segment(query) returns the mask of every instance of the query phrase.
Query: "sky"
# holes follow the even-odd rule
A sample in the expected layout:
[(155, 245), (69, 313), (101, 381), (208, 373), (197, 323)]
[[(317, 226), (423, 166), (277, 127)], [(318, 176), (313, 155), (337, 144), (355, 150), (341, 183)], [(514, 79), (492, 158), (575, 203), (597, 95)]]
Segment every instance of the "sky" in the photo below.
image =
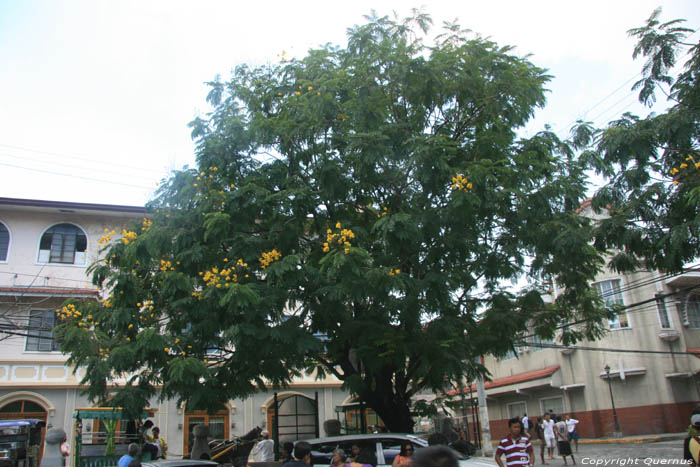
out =
[(195, 165), (194, 146), (187, 123), (210, 110), (204, 99), (209, 91), (205, 83), (220, 74), (225, 79), (236, 65), (245, 63), (254, 66), (277, 61), (283, 49), (288, 58), (304, 56), (307, 50), (329, 42), (345, 46), (347, 28), (364, 22), (363, 16), (373, 9), (380, 15), (407, 16), (412, 8), (421, 8), (433, 17), (435, 34), (443, 22), (458, 19), (460, 24), (503, 45), (513, 45), (517, 55), (530, 55), (530, 60), (554, 76), (549, 84), (548, 103), (522, 131), (528, 136), (549, 124), (562, 137), (579, 117), (601, 125), (628, 110), (644, 116), (649, 111), (638, 104), (631, 86), (639, 77), (642, 60), (632, 61), (633, 40), (625, 31), (642, 25), (656, 7), (663, 7), (662, 20), (685, 18), (687, 27), (700, 28), (700, 0), (512, 1), (435, 1), (412, 4), (404, 0), (356, 0), (349, 2), (310, 1), (300, 2), (209, 0), (189, 1), (167, 0), (0, 0), (0, 197), (143, 206), (151, 198), (159, 182), (173, 170)]

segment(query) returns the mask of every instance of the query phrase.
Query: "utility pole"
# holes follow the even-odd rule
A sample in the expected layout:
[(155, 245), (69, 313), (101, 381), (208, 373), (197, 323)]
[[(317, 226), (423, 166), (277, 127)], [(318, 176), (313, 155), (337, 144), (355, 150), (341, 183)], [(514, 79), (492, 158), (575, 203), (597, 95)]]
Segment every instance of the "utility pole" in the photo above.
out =
[[(479, 413), (482, 431), (482, 449), (483, 455), (489, 457), (493, 455), (490, 432), (490, 428), (486, 396), (483, 379), (480, 375), (476, 380), (477, 391), (479, 407)], [(481, 363), (483, 366), (483, 355), (481, 358)]]

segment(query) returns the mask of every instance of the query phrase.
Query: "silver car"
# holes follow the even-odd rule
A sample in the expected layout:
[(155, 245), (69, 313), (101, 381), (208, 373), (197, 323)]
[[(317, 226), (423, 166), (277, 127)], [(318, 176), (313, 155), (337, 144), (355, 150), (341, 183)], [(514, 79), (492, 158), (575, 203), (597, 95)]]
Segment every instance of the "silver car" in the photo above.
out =
[[(414, 451), (428, 446), (427, 440), (411, 434), (385, 433), (376, 433), (378, 434), (348, 435), (303, 440), (312, 445), (312, 465), (317, 466), (329, 466), (334, 450), (340, 448), (349, 456), (353, 445), (365, 446), (374, 445), (377, 462), (377, 467), (391, 467), (393, 460), (400, 451), (401, 445), (407, 442), (412, 444)], [(491, 467), (496, 466), (496, 462), (480, 458), (471, 458), (455, 451), (461, 467)]]

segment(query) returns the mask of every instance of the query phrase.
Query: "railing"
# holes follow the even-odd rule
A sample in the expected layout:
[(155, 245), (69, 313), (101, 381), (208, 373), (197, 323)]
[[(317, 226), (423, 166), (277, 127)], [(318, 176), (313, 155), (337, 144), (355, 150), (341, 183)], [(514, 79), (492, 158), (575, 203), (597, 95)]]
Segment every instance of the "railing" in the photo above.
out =
[(110, 467), (117, 466), (119, 456), (90, 456), (88, 457), (81, 457), (78, 461), (78, 467)]

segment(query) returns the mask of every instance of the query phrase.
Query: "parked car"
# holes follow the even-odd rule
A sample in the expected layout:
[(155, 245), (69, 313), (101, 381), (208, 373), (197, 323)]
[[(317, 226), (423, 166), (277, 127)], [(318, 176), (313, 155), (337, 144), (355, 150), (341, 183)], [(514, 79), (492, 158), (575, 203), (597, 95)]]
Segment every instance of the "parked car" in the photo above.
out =
[[(351, 452), (352, 445), (357, 444), (361, 446), (374, 445), (377, 461), (377, 467), (391, 467), (393, 460), (399, 454), (402, 443), (410, 442), (413, 447), (414, 451), (428, 446), (427, 440), (411, 434), (385, 433), (350, 435), (310, 439), (304, 440), (312, 445), (312, 465), (317, 466), (330, 466), (333, 450), (340, 448), (349, 456)], [(472, 458), (455, 451), (460, 467), (483, 466), (493, 466), (497, 463), (486, 460)]]

